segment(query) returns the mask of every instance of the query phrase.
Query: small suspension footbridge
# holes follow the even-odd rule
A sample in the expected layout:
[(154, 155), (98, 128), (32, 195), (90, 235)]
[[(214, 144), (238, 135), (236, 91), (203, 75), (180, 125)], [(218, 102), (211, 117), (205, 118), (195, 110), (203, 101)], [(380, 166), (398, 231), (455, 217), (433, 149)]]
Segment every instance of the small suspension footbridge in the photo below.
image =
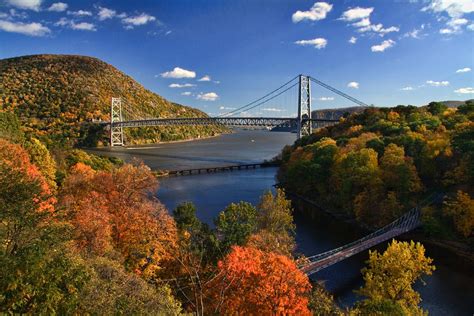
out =
[[(327, 118), (312, 118), (312, 101), (311, 82), (335, 94), (360, 106), (368, 106), (365, 103), (337, 89), (310, 76), (298, 75), (282, 85), (261, 97), (240, 107), (227, 109), (231, 110), (214, 117), (189, 117), (163, 118), (155, 117), (136, 104), (130, 104), (121, 98), (112, 98), (111, 107), (111, 121), (102, 123), (110, 126), (110, 146), (124, 146), (124, 128), (136, 128), (152, 126), (205, 125), (218, 125), (232, 127), (264, 127), (269, 128), (280, 127), (289, 128), (296, 131), (298, 138), (311, 134), (313, 127), (319, 128), (337, 123), (339, 119)], [(297, 116), (263, 116), (264, 113), (282, 113), (297, 104)]]

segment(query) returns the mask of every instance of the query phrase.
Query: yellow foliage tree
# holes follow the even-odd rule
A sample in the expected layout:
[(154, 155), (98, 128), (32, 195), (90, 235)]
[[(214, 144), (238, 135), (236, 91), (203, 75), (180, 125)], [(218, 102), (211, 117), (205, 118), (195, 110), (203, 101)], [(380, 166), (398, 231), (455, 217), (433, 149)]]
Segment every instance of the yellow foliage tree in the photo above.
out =
[(469, 237), (473, 234), (474, 224), (474, 199), (471, 198), (469, 194), (462, 192), (464, 191), (459, 190), (454, 198), (448, 200), (444, 202), (443, 213), (447, 216), (452, 218), (456, 230), (465, 237)]

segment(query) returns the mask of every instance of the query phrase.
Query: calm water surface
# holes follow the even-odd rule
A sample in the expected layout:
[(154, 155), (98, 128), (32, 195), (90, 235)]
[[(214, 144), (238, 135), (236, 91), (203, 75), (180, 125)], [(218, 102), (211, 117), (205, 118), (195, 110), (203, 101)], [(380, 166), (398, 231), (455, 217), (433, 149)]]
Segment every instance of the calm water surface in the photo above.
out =
[[(283, 146), (294, 142), (296, 134), (261, 131), (240, 131), (236, 133), (198, 141), (135, 147), (93, 150), (97, 153), (115, 156), (128, 161), (135, 157), (139, 158), (152, 168), (172, 170), (210, 166), (221, 166), (241, 163), (258, 162), (271, 158), (280, 152)], [(249, 170), (166, 178), (160, 179), (160, 188), (157, 193), (158, 198), (171, 210), (183, 201), (191, 201), (197, 206), (199, 218), (212, 225), (214, 217), (231, 202), (246, 201), (256, 204), (264, 191), (271, 189), (275, 182), (276, 167), (263, 169)], [(425, 278), (426, 286), (418, 283), (416, 287), (423, 299), (422, 306), (429, 311), (431, 315), (474, 315), (474, 276), (463, 272), (457, 272), (452, 268), (438, 264), (437, 269), (432, 276)], [(296, 218), (298, 251), (307, 255), (311, 255), (343, 245), (360, 237), (361, 233), (348, 226), (328, 218), (314, 210), (307, 210), (312, 216), (295, 213)], [(324, 270), (315, 275), (316, 279), (325, 283), (326, 287), (334, 294), (341, 305), (349, 306), (358, 298), (352, 291), (362, 285), (360, 270), (367, 259), (367, 252), (348, 259)], [(378, 249), (383, 249), (386, 245), (380, 245)]]

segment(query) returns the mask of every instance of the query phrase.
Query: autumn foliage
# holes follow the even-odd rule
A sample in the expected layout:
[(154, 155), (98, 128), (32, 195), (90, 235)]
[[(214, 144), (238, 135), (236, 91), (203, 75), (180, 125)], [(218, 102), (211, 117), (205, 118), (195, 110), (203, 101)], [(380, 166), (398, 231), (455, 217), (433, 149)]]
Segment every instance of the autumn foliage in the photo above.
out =
[(90, 254), (97, 255), (102, 255), (113, 250), (119, 252), (128, 268), (152, 277), (159, 268), (160, 262), (170, 258), (173, 249), (176, 245), (176, 229), (174, 221), (168, 214), (165, 208), (151, 195), (157, 188), (157, 182), (149, 168), (142, 164), (132, 165), (125, 165), (111, 172), (105, 171), (95, 171), (83, 164), (79, 163), (73, 167), (69, 176), (65, 181), (61, 193), (61, 205), (70, 212), (71, 222), (75, 228), (75, 238), (78, 248)]
[(213, 295), (216, 311), (226, 314), (261, 315), (279, 314), (292, 315), (309, 315), (308, 304), (308, 297), (311, 287), (307, 276), (298, 269), (293, 261), (284, 256), (272, 253), (267, 253), (251, 247), (234, 246), (231, 251), (223, 260), (218, 263), (218, 276), (212, 284)]

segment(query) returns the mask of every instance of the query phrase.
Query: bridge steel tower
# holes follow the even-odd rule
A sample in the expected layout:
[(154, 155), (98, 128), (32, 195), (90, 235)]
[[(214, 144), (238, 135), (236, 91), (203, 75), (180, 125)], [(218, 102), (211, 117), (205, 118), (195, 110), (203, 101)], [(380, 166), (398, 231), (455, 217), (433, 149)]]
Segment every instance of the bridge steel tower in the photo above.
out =
[(311, 134), (312, 130), (311, 117), (311, 94), (310, 77), (305, 75), (299, 75), (299, 83), (298, 104), (298, 108), (297, 129), (298, 139)]
[(113, 148), (113, 146), (124, 146), (123, 127), (121, 126), (115, 126), (114, 123), (122, 121), (122, 105), (121, 98), (112, 98), (111, 105), (111, 113), (110, 136), (110, 144)]

